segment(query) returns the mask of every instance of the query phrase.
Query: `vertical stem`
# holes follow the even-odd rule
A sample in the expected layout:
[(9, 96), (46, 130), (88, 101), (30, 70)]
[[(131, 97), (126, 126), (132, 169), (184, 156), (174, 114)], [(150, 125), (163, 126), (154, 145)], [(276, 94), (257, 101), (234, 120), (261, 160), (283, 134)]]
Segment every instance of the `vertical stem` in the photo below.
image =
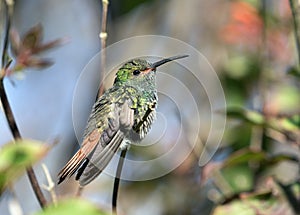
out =
[(1, 67), (4, 68), (6, 66), (7, 62), (6, 63), (7, 55), (8, 44), (9, 36), (9, 31), (11, 23), (11, 19), (12, 11), (6, 3), (5, 0), (1, 0), (5, 3), (4, 4), (6, 16), (6, 25), (4, 35), (4, 43), (2, 52), (1, 61)]
[(30, 168), (27, 168), (27, 175), (29, 179), (34, 192), (41, 207), (44, 208), (47, 206), (47, 201), (43, 193), (37, 180), (36, 176), (32, 167), (28, 167)]
[(83, 186), (79, 186), (75, 195), (76, 197), (80, 197), (83, 191), (84, 187)]
[(14, 116), (10, 107), (9, 103), (4, 87), (4, 78), (1, 78), (0, 83), (0, 97), (4, 112), (8, 122), (9, 127), (12, 133), (14, 138), (16, 139), (20, 139), (21, 137), (21, 136), (15, 121), (14, 118)]
[[(300, 4), (299, 0), (289, 0), (292, 13), (293, 17), (294, 28), (296, 44), (298, 57), (298, 68), (300, 65), (300, 25), (299, 27), (300, 21)], [(298, 165), (298, 175), (300, 171), (300, 162)], [(297, 141), (297, 144), (299, 144), (299, 136), (296, 141)], [(300, 206), (300, 198), (298, 198), (298, 203)], [(298, 145), (298, 150), (300, 150), (300, 145)], [(300, 182), (300, 178), (298, 178), (298, 183)]]
[[(106, 68), (106, 56), (105, 52), (107, 35), (106, 29), (107, 23), (107, 16), (109, 0), (102, 0), (102, 16), (101, 27), (101, 31), (99, 35), (101, 42), (101, 48), (102, 50), (100, 58), (100, 78), (99, 89), (95, 100), (96, 100), (97, 102), (98, 98), (100, 98), (104, 91), (104, 83), (103, 85), (104, 76)], [(80, 186), (76, 194), (77, 197), (81, 196), (82, 193), (84, 188)]]
[[(21, 139), (21, 135), (18, 128), (12, 111), (4, 88), (4, 80), (2, 77), (0, 80), (0, 97), (4, 112), (8, 122), (9, 127), (12, 133), (15, 140), (20, 139)], [(28, 167), (27, 170), (27, 174), (30, 181), (32, 187), (41, 207), (43, 208), (45, 207), (47, 203), (46, 199), (43, 194), (38, 182), (35, 174), (32, 168), (33, 167)]]
[[(21, 135), (18, 128), (12, 111), (8, 100), (6, 92), (5, 93), (4, 83), (5, 71), (4, 73), (0, 78), (0, 98), (6, 118), (8, 122), (9, 127), (12, 133), (15, 140), (20, 139), (21, 139)], [(6, 26), (4, 40), (4, 44), (1, 59), (1, 70), (6, 70), (8, 62), (7, 61), (7, 52), (9, 40), (9, 33), (12, 14), (13, 9), (13, 5), (8, 5), (6, 1), (4, 0), (3, 0), (5, 4), (6, 10)], [(37, 179), (33, 170), (32, 167), (28, 167), (27, 170), (27, 174), (35, 194), (39, 202), (41, 207), (43, 208), (45, 207), (47, 203), (46, 199), (43, 194), (39, 185)]]
[(102, 19), (101, 28), (101, 32), (99, 35), (99, 36), (101, 40), (101, 50), (102, 48), (101, 57), (101, 61), (100, 70), (102, 75), (101, 75), (99, 91), (98, 92), (98, 97), (99, 97), (103, 94), (104, 88), (103, 81), (106, 67), (106, 56), (105, 52), (107, 36), (107, 16), (109, 0), (102, 0)]
[[(260, 72), (258, 82), (258, 86), (257, 90), (258, 90), (259, 101), (254, 101), (254, 109), (258, 109), (262, 112), (264, 116), (268, 117), (268, 114), (266, 110), (266, 105), (268, 97), (268, 89), (269, 87), (268, 78), (270, 75), (266, 67), (268, 62), (268, 58), (267, 35), (267, 20), (266, 15), (267, 5), (266, 0), (262, 0), (260, 3), (260, 12), (263, 22), (261, 37), (261, 43), (258, 50), (259, 58)], [(250, 145), (250, 148), (255, 151), (261, 151), (266, 144), (265, 139), (266, 128), (258, 126), (252, 126), (252, 133)]]
[(300, 4), (298, 0), (289, 0), (292, 13), (294, 22), (294, 29), (296, 44), (297, 48), (298, 60), (298, 64), (300, 64), (300, 26), (299, 28), (300, 20)]
[(112, 210), (114, 214), (117, 214), (117, 202), (119, 186), (121, 174), (125, 158), (127, 151), (127, 149), (125, 149), (121, 151), (121, 153), (118, 164), (115, 178), (113, 190), (112, 203)]

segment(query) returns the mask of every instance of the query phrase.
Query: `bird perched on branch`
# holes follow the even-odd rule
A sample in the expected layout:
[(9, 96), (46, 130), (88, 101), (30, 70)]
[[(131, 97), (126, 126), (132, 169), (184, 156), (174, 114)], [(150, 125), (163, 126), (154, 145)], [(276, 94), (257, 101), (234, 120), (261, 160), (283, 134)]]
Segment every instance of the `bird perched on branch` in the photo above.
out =
[(80, 186), (85, 186), (97, 177), (109, 163), (115, 153), (120, 149), (126, 149), (133, 142), (138, 142), (143, 139), (150, 129), (155, 117), (155, 111), (157, 104), (156, 73), (157, 67), (174, 60), (187, 57), (189, 55), (181, 55), (163, 59), (154, 63), (150, 63), (142, 59), (134, 59), (126, 63), (117, 71), (115, 80), (113, 86), (104, 93), (95, 103), (90, 114), (84, 134), (82, 146), (58, 174), (58, 184), (74, 174), (76, 174), (75, 180), (79, 180)]

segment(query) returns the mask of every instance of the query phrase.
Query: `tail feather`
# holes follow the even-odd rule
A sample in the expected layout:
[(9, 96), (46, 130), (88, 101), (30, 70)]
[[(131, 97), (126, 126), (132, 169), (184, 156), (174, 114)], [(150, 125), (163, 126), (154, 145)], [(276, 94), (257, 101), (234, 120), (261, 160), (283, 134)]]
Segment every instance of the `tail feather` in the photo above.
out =
[(59, 172), (58, 177), (58, 184), (59, 184), (65, 180), (67, 178), (71, 177), (77, 170), (85, 160), (86, 158), (86, 156), (80, 149), (69, 161), (61, 171)]
[(84, 171), (87, 166), (89, 162), (89, 160), (87, 157), (78, 169), (77, 172), (75, 179), (75, 180), (79, 180), (80, 177)]
[(99, 143), (97, 147), (95, 147), (95, 151), (91, 157), (89, 159), (90, 162), (85, 163), (81, 166), (85, 168), (79, 168), (83, 170), (77, 172), (78, 173), (75, 179), (79, 180), (79, 182), (81, 186), (85, 186), (86, 185), (96, 178), (104, 169), (108, 164), (118, 149), (122, 142), (124, 138), (124, 136), (123, 132), (119, 131), (118, 130), (108, 145), (104, 147), (100, 144)]
[[(100, 138), (100, 134), (98, 130), (96, 129), (90, 133), (84, 140), (81, 148), (69, 161), (59, 173), (58, 176), (58, 184), (59, 184), (64, 181), (67, 177), (71, 177), (78, 169), (80, 174), (76, 177), (80, 177), (84, 168), (85, 168), (88, 162), (89, 161), (87, 157), (93, 152)], [(84, 167), (83, 169), (81, 168)]]

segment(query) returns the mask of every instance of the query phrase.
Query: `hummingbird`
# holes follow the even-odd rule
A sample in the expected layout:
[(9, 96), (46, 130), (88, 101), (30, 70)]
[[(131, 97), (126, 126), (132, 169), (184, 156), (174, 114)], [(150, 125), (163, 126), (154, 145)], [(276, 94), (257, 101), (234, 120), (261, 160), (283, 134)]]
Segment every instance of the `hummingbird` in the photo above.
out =
[(85, 186), (95, 179), (104, 169), (108, 164), (114, 155), (119, 149), (123, 150), (128, 149), (131, 143), (135, 143), (141, 141), (149, 131), (155, 118), (155, 112), (158, 100), (156, 82), (156, 68), (168, 62), (187, 57), (189, 55), (179, 55), (172, 57), (163, 59), (157, 62), (151, 63), (143, 59), (134, 59), (127, 62), (120, 67), (117, 71), (113, 86), (106, 91), (94, 104), (83, 135), (83, 140), (81, 147), (73, 157), (72, 157), (58, 174), (58, 184), (59, 184), (76, 173), (75, 179), (79, 181), (80, 186)]

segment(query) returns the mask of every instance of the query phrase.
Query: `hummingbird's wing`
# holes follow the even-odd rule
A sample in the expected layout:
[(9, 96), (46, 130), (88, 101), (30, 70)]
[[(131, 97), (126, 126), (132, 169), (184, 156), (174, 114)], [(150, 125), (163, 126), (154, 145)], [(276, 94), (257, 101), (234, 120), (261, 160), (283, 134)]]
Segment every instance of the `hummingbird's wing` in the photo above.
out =
[[(117, 103), (119, 104), (114, 104), (114, 113), (108, 119), (108, 128), (102, 134), (100, 139), (100, 143), (96, 146), (94, 152), (90, 155), (89, 162), (84, 169), (80, 175), (80, 169), (75, 179), (79, 180), (80, 185), (83, 186), (89, 183), (97, 177), (104, 169), (108, 164), (116, 152), (119, 148), (125, 137), (124, 133), (131, 129), (133, 125), (134, 121), (134, 110), (130, 108), (132, 102), (128, 98), (123, 104)], [(111, 139), (109, 133), (114, 133), (114, 134)]]
[(59, 179), (58, 183), (60, 183), (66, 178), (71, 176), (77, 171), (76, 180), (79, 180), (81, 186), (88, 184), (90, 182), (102, 172), (112, 158), (114, 154), (118, 149), (124, 138), (124, 132), (131, 127), (132, 127), (134, 118), (133, 116), (134, 112), (130, 107), (130, 101), (128, 100), (122, 103), (120, 102), (116, 103), (103, 99), (96, 103), (93, 108), (84, 137), (83, 143), (80, 150), (75, 154), (58, 175)]
[(86, 160), (86, 156), (94, 149), (98, 142), (100, 137), (100, 133), (95, 130), (95, 131), (90, 134), (83, 142), (81, 149), (77, 151), (77, 153), (73, 156), (59, 173), (58, 176), (59, 180), (58, 181), (58, 185), (68, 177), (71, 177), (84, 162)]

